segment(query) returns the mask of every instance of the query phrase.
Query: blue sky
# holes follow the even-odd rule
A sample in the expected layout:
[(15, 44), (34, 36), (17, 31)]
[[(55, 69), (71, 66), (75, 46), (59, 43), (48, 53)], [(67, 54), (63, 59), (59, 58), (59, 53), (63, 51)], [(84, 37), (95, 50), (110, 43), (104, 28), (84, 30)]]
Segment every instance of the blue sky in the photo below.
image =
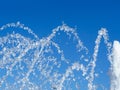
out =
[(53, 28), (61, 24), (62, 20), (63, 21), (69, 25), (74, 27), (75, 26), (79, 27), (77, 32), (84, 34), (84, 33), (93, 34), (92, 32), (98, 33), (96, 31), (102, 27), (104, 27), (106, 28), (114, 34), (115, 33), (115, 37), (118, 38), (118, 36), (116, 33), (117, 31), (118, 33), (119, 29), (120, 17), (119, 19), (120, 14), (119, 12), (120, 4), (119, 0), (98, 0), (100, 1), (92, 0), (93, 1), (85, 0), (51, 0), (53, 1), (45, 0), (22, 0), (17, 0), (19, 1), (14, 0), (10, 1), (6, 0), (2, 0), (1, 2), (0, 9), (1, 13), (0, 14), (0, 21), (1, 21), (0, 25), (6, 24), (6, 23), (10, 22), (14, 22), (18, 21), (22, 22), (28, 26), (30, 26), (34, 31), (34, 32), (38, 33), (38, 32), (44, 36), (45, 34), (45, 37), (47, 33), (43, 32), (46, 30), (49, 34)]
[[(120, 1), (118, 0), (50, 0), (14, 0), (10, 1), (6, 0), (1, 0), (0, 3), (0, 26), (1, 26), (7, 23), (15, 22), (19, 21), (32, 29), (34, 33), (36, 33), (40, 38), (48, 36), (53, 31), (51, 30), (55, 28), (59, 25), (62, 25), (62, 22), (66, 23), (69, 27), (77, 28), (77, 31), (78, 35), (85, 46), (89, 49), (90, 55), (92, 55), (94, 49), (93, 49), (95, 45), (94, 43), (96, 38), (98, 34), (98, 29), (99, 31), (102, 27), (107, 29), (108, 31), (109, 37), (111, 42), (113, 42), (113, 40), (117, 40), (120, 41), (120, 34), (119, 36), (120, 30)], [(108, 72), (109, 62), (105, 61), (106, 57), (106, 49), (104, 44), (102, 39), (102, 41), (99, 52), (97, 65), (96, 72), (99, 72), (99, 69), (103, 69), (103, 71)], [(109, 81), (109, 78), (106, 78), (107, 73), (103, 75), (101, 73), (101, 78), (95, 80), (95, 83), (100, 83), (104, 84), (107, 88), (110, 86), (109, 83), (104, 83), (105, 81)], [(69, 49), (67, 49), (66, 52), (68, 54), (68, 57), (75, 53), (68, 52), (70, 53), (67, 52)], [(64, 39), (62, 43), (66, 42)], [(72, 59), (75, 57), (77, 56), (73, 56)], [(104, 80), (102, 81), (100, 82), (100, 80)]]
[[(109, 30), (110, 38), (114, 40), (115, 39), (119, 39), (119, 34), (118, 34), (120, 27), (120, 17), (119, 19), (120, 14), (119, 10), (120, 6), (120, 2), (118, 0), (112, 1), (114, 0), (98, 0), (100, 1), (92, 0), (93, 1), (85, 0), (51, 0), (53, 1), (45, 0), (18, 0), (20, 1), (12, 0), (13, 1), (2, 0), (1, 2), (0, 9), (1, 13), (0, 14), (0, 21), (1, 21), (0, 25), (2, 25), (11, 22), (15, 22), (19, 21), (30, 27), (32, 29), (33, 29), (36, 34), (41, 38), (44, 36), (48, 36), (51, 32), (53, 28), (57, 27), (59, 24), (60, 26), (63, 21), (67, 24), (72, 27), (77, 27), (77, 32), (78, 32), (80, 37), (84, 43), (88, 41), (89, 43), (89, 41), (94, 44), (94, 41), (97, 35), (96, 35), (99, 29), (101, 29), (101, 27), (104, 27), (108, 29)], [(86, 38), (91, 38), (90, 40)]]

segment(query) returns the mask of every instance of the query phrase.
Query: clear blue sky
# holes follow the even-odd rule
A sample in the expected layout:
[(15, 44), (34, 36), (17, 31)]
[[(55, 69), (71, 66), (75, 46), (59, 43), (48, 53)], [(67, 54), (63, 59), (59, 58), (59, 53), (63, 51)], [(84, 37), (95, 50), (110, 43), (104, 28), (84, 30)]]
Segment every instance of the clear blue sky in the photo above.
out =
[(120, 6), (120, 1), (118, 0), (100, 0), (98, 1), (94, 0), (88, 1), (90, 0), (51, 0), (53, 1), (47, 0), (14, 0), (10, 1), (6, 0), (1, 0), (0, 3), (0, 25), (6, 24), (6, 23), (10, 22), (14, 22), (19, 21), (29, 26), (37, 33), (43, 34), (42, 36), (46, 35), (45, 31), (47, 31), (49, 34), (53, 28), (61, 24), (62, 20), (63, 21), (69, 25), (75, 27), (73, 26), (77, 26), (79, 30), (78, 29), (78, 33), (80, 29), (80, 33), (85, 34), (85, 33), (92, 34), (94, 34), (92, 32), (97, 31), (95, 32), (96, 34), (98, 29), (102, 28), (100, 27), (105, 27), (114, 34), (116, 34), (114, 38), (118, 38), (119, 37), (116, 32), (117, 30), (117, 33), (120, 29), (120, 14), (119, 10)]
[[(111, 41), (115, 40), (115, 39), (120, 41), (120, 1), (118, 0), (1, 0), (0, 3), (0, 26), (1, 26), (7, 23), (15, 22), (19, 21), (27, 26), (29, 26), (41, 39), (43, 36), (47, 36), (52, 32), (52, 28), (53, 29), (59, 25), (61, 25), (63, 21), (69, 26), (73, 27), (77, 27), (77, 31), (82, 41), (90, 51), (90, 53), (93, 53), (94, 43), (95, 40), (97, 36), (98, 30), (102, 28), (102, 27), (107, 28), (110, 38)], [(106, 67), (107, 69), (109, 65), (105, 63), (109, 63), (106, 61), (103, 63), (105, 64), (100, 64), (103, 62), (97, 62), (98, 64), (97, 70), (99, 71), (99, 68), (102, 68), (103, 70), (107, 70)], [(97, 57), (100, 59), (106, 59), (103, 52), (107, 53), (104, 50), (105, 48), (103, 43), (103, 41), (101, 45), (104, 46), (99, 48), (101, 48), (100, 55)], [(108, 81), (110, 80), (104, 78), (107, 76), (100, 78), (100, 81), (98, 78), (95, 82), (99, 83), (98, 82), (105, 79), (105, 81), (101, 82), (102, 83), (107, 87), (109, 87), (109, 84), (104, 83), (102, 82)], [(101, 65), (104, 65), (104, 69), (103, 66)]]

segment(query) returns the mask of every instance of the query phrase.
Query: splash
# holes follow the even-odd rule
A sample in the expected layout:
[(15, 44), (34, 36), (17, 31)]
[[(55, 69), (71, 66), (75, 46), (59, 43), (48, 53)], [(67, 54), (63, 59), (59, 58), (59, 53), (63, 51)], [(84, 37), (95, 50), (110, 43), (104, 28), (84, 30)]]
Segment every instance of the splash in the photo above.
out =
[(112, 64), (113, 62), (112, 67), (112, 76), (111, 79), (112, 77), (111, 84), (111, 90), (120, 90), (120, 85), (119, 87), (120, 83), (120, 43), (118, 41), (114, 41), (113, 48), (113, 50), (112, 57), (113, 55)]
[[(112, 51), (112, 44), (109, 40), (108, 34), (106, 29), (104, 27), (100, 30), (99, 30), (97, 38), (95, 42), (94, 52), (92, 56), (90, 56), (89, 51), (87, 48), (80, 39), (75, 29), (70, 27), (65, 24), (62, 25), (57, 27), (58, 28), (53, 29), (52, 33), (47, 37), (44, 37), (40, 39), (30, 28), (19, 22), (15, 23), (9, 23), (5, 25), (3, 25), (0, 29), (1, 34), (0, 37), (0, 89), (3, 90), (78, 90), (82, 89), (87, 90), (97, 90), (97, 86), (94, 84), (95, 76), (95, 71), (97, 58), (102, 37), (103, 37), (108, 53), (108, 55), (107, 53), (108, 59), (111, 64), (111, 69), (112, 67), (113, 73), (112, 77), (116, 77), (118, 80), (119, 78), (119, 74), (117, 78), (117, 72), (113, 72), (114, 70), (115, 71), (120, 67), (116, 67), (116, 63), (119, 62), (119, 59), (116, 59), (115, 53), (116, 53), (115, 45), (113, 45), (113, 54)], [(117, 85), (115, 84), (119, 82), (115, 82), (116, 79), (111, 79), (111, 90), (119, 90)], [(103, 90), (105, 90), (104, 86), (102, 84)], [(63, 39), (62, 41), (63, 37), (66, 41), (66, 44), (64, 40)], [(114, 88), (114, 84), (116, 85)]]

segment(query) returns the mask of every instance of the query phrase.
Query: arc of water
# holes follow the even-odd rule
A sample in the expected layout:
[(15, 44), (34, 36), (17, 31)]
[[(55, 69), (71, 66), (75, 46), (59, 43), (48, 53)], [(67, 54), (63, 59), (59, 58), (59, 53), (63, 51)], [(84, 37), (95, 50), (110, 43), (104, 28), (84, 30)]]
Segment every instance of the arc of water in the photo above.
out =
[(91, 90), (95, 90), (95, 86), (93, 84), (94, 76), (94, 72), (95, 74), (94, 70), (96, 66), (97, 57), (98, 55), (99, 47), (101, 40), (102, 36), (104, 39), (104, 43), (106, 44), (108, 52), (108, 57), (110, 61), (110, 57), (109, 57), (112, 45), (109, 41), (108, 43), (109, 39), (108, 37), (107, 30), (104, 28), (102, 28), (98, 33), (98, 35), (96, 39), (95, 44), (93, 56), (93, 59), (88, 66), (91, 66), (91, 69), (89, 77), (88, 89)]
[(62, 90), (63, 86), (63, 84), (66, 78), (70, 76), (69, 75), (73, 73), (73, 70), (81, 71), (80, 70), (84, 72), (82, 73), (86, 73), (86, 69), (82, 64), (76, 63), (72, 63), (74, 64), (70, 67), (69, 66), (67, 70), (66, 71), (66, 72), (63, 76), (60, 81), (60, 83), (57, 89), (58, 90)]
[(35, 37), (37, 39), (39, 39), (37, 35), (28, 27), (23, 24), (22, 25), (19, 21), (16, 23), (9, 23), (5, 25), (3, 25), (0, 29), (1, 31), (7, 28), (13, 27), (16, 28), (20, 28), (24, 30), (27, 30), (28, 32), (29, 33)]
[(63, 31), (67, 33), (67, 35), (72, 34), (73, 34), (73, 35), (77, 41), (78, 43), (76, 47), (77, 47), (79, 52), (80, 51), (83, 49), (87, 51), (85, 52), (88, 53), (88, 50), (87, 49), (83, 44), (75, 30), (76, 29), (74, 29), (70, 27), (65, 24), (61, 25), (63, 26), (58, 26), (57, 28), (53, 29), (52, 34), (51, 34), (46, 38), (49, 40), (50, 40), (55, 37), (56, 33), (60, 31)]

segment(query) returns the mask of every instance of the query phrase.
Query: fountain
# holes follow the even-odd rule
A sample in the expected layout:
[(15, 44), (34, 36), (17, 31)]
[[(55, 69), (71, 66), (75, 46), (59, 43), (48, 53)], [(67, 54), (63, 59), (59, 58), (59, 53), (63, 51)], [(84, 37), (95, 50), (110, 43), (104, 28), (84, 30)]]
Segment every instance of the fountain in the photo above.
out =
[[(95, 42), (94, 52), (92, 56), (91, 54), (90, 56), (88, 48), (83, 44), (78, 35), (75, 29), (70, 27), (65, 24), (62, 25), (55, 28), (49, 36), (41, 38), (41, 39), (28, 27), (27, 27), (19, 22), (15, 23), (9, 23), (5, 25), (3, 25), (0, 29), (0, 90), (82, 90), (80, 89), (89, 90), (98, 90), (99, 87), (94, 83), (97, 74), (95, 73), (95, 69), (97, 65), (96, 63), (100, 45), (101, 40), (103, 37), (107, 50), (107, 56), (109, 61), (111, 65), (110, 70), (112, 74), (111, 75), (111, 80), (110, 89), (113, 90), (119, 90), (120, 88), (117, 84), (120, 83), (120, 72), (118, 68), (119, 68), (120, 59), (119, 52), (120, 50), (117, 50), (117, 48), (120, 48), (119, 42), (115, 41), (112, 48), (112, 44), (109, 40), (107, 30), (103, 27), (100, 31), (99, 29), (98, 35)], [(102, 89), (100, 89), (101, 90), (109, 90), (103, 85), (101, 85)], [(64, 39), (67, 41), (62, 40), (60, 39)], [(71, 55), (68, 55), (68, 51), (69, 53)], [(72, 46), (70, 45), (73, 44)]]

